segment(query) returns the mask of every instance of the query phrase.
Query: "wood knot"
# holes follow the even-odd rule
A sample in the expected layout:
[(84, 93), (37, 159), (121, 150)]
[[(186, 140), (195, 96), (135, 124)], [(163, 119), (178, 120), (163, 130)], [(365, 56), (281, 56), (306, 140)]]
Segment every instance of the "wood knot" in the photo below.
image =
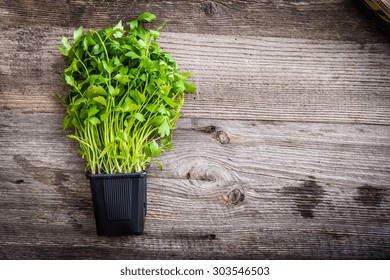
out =
[(223, 131), (218, 131), (216, 135), (216, 139), (222, 144), (228, 144), (230, 141), (230, 139), (228, 135)]
[(244, 201), (245, 197), (245, 196), (240, 190), (236, 188), (237, 189), (232, 190), (228, 195), (228, 203), (231, 204), (236, 205), (241, 202)]
[(206, 172), (204, 172), (197, 170), (194, 167), (187, 173), (186, 178), (189, 180), (195, 180), (206, 181), (210, 182), (215, 181), (215, 180), (214, 176), (211, 175)]
[(216, 235), (214, 234), (209, 234), (208, 236), (207, 234), (207, 239), (211, 240), (215, 240), (216, 239)]
[(212, 125), (200, 128), (198, 128), (195, 130), (201, 131), (207, 133), (211, 133), (215, 132), (216, 128), (215, 126), (210, 126)]
[(217, 13), (218, 12), (217, 8), (217, 4), (215, 2), (211, 1), (205, 1), (203, 2), (201, 7), (203, 11), (207, 16), (211, 16)]

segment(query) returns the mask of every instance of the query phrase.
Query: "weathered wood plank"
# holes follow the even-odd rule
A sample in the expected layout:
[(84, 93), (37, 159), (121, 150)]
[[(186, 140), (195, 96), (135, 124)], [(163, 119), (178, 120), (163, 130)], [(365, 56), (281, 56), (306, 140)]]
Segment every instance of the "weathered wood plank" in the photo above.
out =
[(88, 183), (82, 171), (83, 163), (76, 155), (74, 142), (65, 139), (65, 134), (60, 128), (61, 115), (43, 113), (23, 114), (8, 111), (0, 113), (0, 179), (0, 211), (7, 214), (0, 217), (1, 258), (107, 258), (111, 259), (132, 258), (283, 258), (388, 258), (390, 254), (390, 188), (388, 184), (390, 177), (390, 133), (388, 126), (211, 120), (186, 118), (179, 121), (179, 129), (174, 133), (175, 149), (170, 153), (164, 153), (161, 159), (167, 167), (162, 173), (153, 167), (149, 176), (148, 215), (145, 235), (138, 237), (106, 238), (96, 237)]
[(382, 36), (374, 25), (362, 14), (358, 11), (352, 0), (312, 1), (242, 1), (238, 0), (220, 1), (187, 0), (159, 1), (152, 0), (142, 1), (134, 1), (120, 0), (105, 2), (89, 0), (32, 1), (24, 0), (17, 1), (1, 1), (0, 6), (0, 26), (31, 26), (46, 27), (61, 26), (74, 28), (82, 25), (89, 28), (97, 28), (116, 23), (120, 20), (127, 20), (135, 17), (142, 12), (150, 11), (156, 14), (160, 20), (170, 19), (170, 23), (167, 27), (167, 31), (176, 32), (204, 34), (235, 35), (322, 39), (362, 41), (370, 42), (377, 41), (387, 41), (386, 37)]
[[(235, 181), (236, 175), (216, 174), (208, 179), (206, 174), (198, 174), (228, 164), (232, 173), (257, 174), (264, 176), (299, 180), (304, 176), (313, 176), (328, 181), (334, 179), (336, 183), (342, 181), (346, 184), (357, 182), (364, 184), (386, 184), (390, 178), (390, 152), (389, 148), (390, 130), (388, 126), (382, 126), (338, 124), (266, 122), (256, 122), (252, 121), (188, 119), (179, 120), (179, 129), (175, 133), (175, 138), (180, 144), (175, 146), (175, 153), (163, 153), (163, 160), (167, 160), (169, 173), (161, 172), (159, 177), (178, 179), (186, 179), (193, 170), (197, 177), (213, 180), (217, 177), (226, 182)], [(43, 161), (57, 168), (67, 166), (68, 170), (82, 170), (81, 162), (78, 158), (74, 141), (66, 138), (67, 132), (61, 130), (61, 114), (21, 114), (13, 112), (3, 112), (2, 117), (1, 133), (2, 157), (3, 161), (0, 166), (7, 168), (17, 154), (32, 160)], [(196, 157), (200, 165), (204, 165), (202, 159), (212, 159), (215, 155), (214, 163), (203, 170), (194, 171), (196, 161), (186, 159)]]
[[(23, 1), (0, 2), (0, 196), (0, 259), (100, 258), (111, 259), (192, 258), (244, 259), (253, 258), (282, 259), (357, 259), (390, 259), (390, 128), (390, 41), (378, 33), (366, 18), (356, 11), (351, 1), (343, 0), (321, 1), (131, 1)], [(53, 91), (65, 92), (61, 82), (61, 73), (64, 63), (56, 48), (60, 35), (71, 35), (74, 27), (98, 28), (133, 17), (146, 10), (156, 13), (159, 19), (171, 18), (160, 41), (162, 46), (173, 54), (183, 69), (192, 71), (200, 93), (193, 99), (188, 99), (174, 136), (175, 148), (171, 153), (163, 153), (161, 160), (167, 169), (160, 171), (153, 165), (149, 178), (148, 215), (145, 235), (136, 237), (105, 238), (96, 236), (89, 187), (83, 172), (84, 165), (76, 152), (76, 146), (61, 129), (61, 120), (64, 110), (53, 98)]]
[[(183, 112), (187, 117), (199, 118), (320, 122), (390, 124), (390, 43), (363, 43), (316, 40), (261, 37), (246, 37), (173, 33), (164, 32), (160, 41), (161, 45), (172, 53), (184, 70), (191, 70), (194, 74), (194, 80), (198, 87), (199, 93), (194, 100), (188, 100)], [(56, 48), (61, 34), (70, 35), (70, 29), (38, 28), (11, 28), (3, 32), (4, 39), (0, 43), (1, 64), (0, 68), (1, 90), (0, 108), (4, 110), (18, 110), (30, 112), (59, 112), (63, 110), (53, 97), (53, 92), (63, 90), (61, 73), (64, 63)]]

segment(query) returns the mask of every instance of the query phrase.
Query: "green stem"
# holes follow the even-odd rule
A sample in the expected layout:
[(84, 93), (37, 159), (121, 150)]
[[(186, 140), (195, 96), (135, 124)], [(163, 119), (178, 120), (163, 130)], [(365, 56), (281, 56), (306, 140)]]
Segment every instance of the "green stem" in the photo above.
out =
[(97, 31), (96, 33), (97, 35), (102, 44), (103, 47), (106, 55), (107, 60), (108, 62), (109, 58), (107, 50), (105, 46), (105, 44), (100, 35)]
[(86, 73), (89, 78), (89, 73), (87, 68), (85, 64), (83, 62), (78, 56), (75, 51), (74, 53), (75, 55), (78, 60), (82, 65), (85, 70)]

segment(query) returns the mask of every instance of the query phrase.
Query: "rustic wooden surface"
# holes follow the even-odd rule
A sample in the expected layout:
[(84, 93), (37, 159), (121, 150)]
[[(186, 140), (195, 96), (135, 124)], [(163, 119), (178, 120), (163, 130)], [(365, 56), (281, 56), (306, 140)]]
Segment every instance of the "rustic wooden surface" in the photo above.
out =
[[(177, 259), (390, 259), (390, 39), (381, 34), (348, 0), (316, 1), (184, 1), (92, 1), (0, 1), (0, 259)], [(164, 48), (172, 53), (183, 69), (192, 71), (199, 90), (198, 96), (188, 98), (174, 135), (175, 149), (160, 158), (167, 168), (161, 172), (155, 166), (150, 171), (146, 231), (143, 236), (111, 238), (96, 237), (89, 186), (83, 172), (84, 165), (76, 152), (76, 144), (67, 138), (60, 124), (65, 111), (53, 98), (54, 91), (66, 92), (60, 77), (64, 62), (56, 50), (61, 35), (71, 35), (74, 28), (82, 25), (86, 28), (99, 28), (132, 18), (144, 11), (155, 12), (160, 20), (171, 18), (160, 41)]]

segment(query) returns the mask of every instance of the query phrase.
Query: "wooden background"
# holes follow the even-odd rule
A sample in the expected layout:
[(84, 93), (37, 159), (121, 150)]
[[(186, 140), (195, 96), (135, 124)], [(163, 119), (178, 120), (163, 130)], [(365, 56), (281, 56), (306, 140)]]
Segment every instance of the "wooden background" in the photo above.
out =
[[(92, 0), (24, 1), (0, 1), (0, 259), (7, 259), (253, 259), (390, 259), (390, 41), (348, 0), (189, 1), (185, 0), (157, 1), (96, 1)], [(95, 29), (131, 19), (145, 11), (156, 13), (159, 22), (170, 18), (159, 41), (166, 51), (170, 51), (184, 70), (192, 72), (200, 94), (187, 99), (174, 138), (175, 149), (160, 158), (166, 168), (162, 173), (155, 167), (150, 171), (146, 231), (143, 236), (110, 238), (96, 236), (89, 184), (84, 175), (84, 164), (76, 152), (76, 145), (60, 127), (65, 110), (54, 99), (54, 91), (65, 93), (61, 73), (65, 62), (56, 49), (62, 35), (71, 36), (73, 29), (81, 25)]]

